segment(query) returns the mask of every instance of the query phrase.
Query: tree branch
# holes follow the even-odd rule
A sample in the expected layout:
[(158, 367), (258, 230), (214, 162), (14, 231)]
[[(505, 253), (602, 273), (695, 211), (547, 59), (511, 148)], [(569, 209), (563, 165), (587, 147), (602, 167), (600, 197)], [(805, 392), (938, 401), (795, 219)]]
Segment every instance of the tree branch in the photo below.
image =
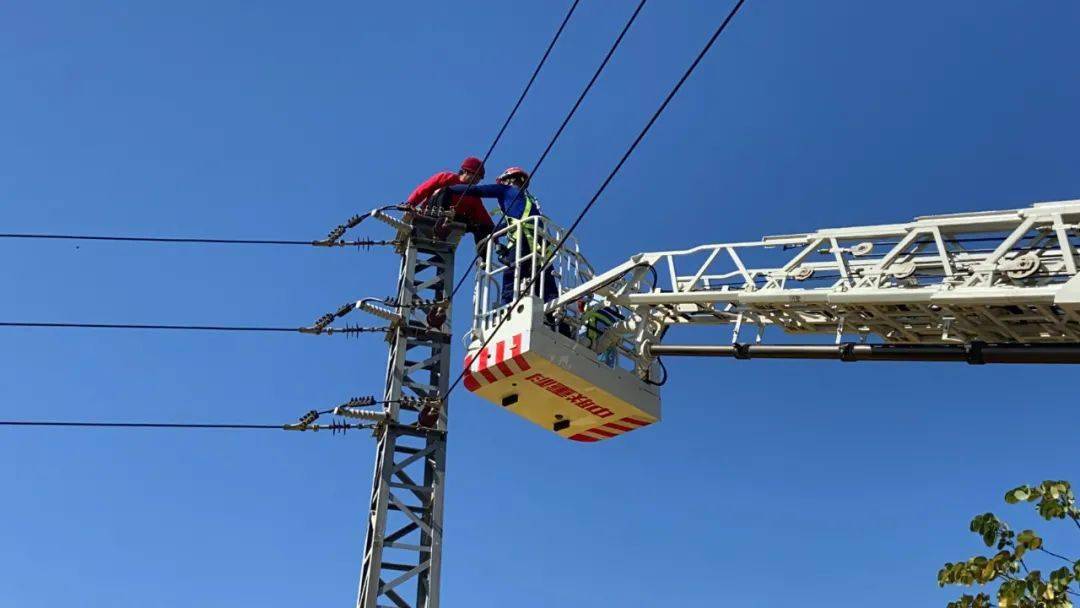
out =
[(1066, 557), (1056, 553), (1048, 550), (1042, 547), (1041, 546), (1038, 550), (1057, 558), (1058, 558), (1070, 564), (1074, 564), (1076, 560), (1072, 560)]

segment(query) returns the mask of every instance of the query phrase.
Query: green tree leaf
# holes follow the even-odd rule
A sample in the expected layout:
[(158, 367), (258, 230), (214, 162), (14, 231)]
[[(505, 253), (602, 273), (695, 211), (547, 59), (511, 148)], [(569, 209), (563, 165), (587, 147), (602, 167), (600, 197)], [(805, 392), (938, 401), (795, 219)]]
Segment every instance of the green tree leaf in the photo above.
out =
[(1035, 532), (1031, 530), (1024, 530), (1017, 536), (1016, 540), (1018, 547), (1024, 547), (1029, 550), (1038, 550), (1043, 544), (1042, 538), (1035, 534)]
[(1027, 500), (1031, 494), (1030, 489), (1026, 486), (1020, 486), (1009, 491), (1005, 495), (1005, 501), (1009, 504), (1015, 504), (1019, 502)]

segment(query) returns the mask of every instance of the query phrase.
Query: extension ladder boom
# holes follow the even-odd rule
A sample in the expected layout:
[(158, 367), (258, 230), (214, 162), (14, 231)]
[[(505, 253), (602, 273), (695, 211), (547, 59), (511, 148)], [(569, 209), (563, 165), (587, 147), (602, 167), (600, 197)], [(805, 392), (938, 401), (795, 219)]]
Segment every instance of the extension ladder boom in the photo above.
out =
[[(489, 239), (477, 275), (473, 328), (469, 338), (465, 385), (473, 392), (569, 439), (597, 442), (660, 420), (658, 357), (679, 355), (809, 359), (963, 361), (971, 363), (1080, 363), (1080, 279), (1077, 275), (1077, 248), (1080, 243), (1080, 200), (1041, 203), (1011, 210), (924, 216), (907, 223), (824, 229), (808, 233), (768, 237), (755, 241), (703, 245), (691, 249), (638, 254), (606, 272), (594, 272), (572, 237), (556, 252), (564, 232), (542, 216), (512, 223)], [(730, 344), (713, 346), (662, 344), (669, 327), (697, 325), (728, 327)], [(819, 336), (813, 344), (791, 344), (782, 334)], [(522, 297), (513, 311), (504, 293)], [(523, 246), (525, 232), (537, 235), (530, 248)], [(745, 333), (752, 333), (751, 343), (739, 342)], [(510, 252), (500, 239), (515, 245)]]
[[(872, 337), (889, 344), (1037, 343), (1080, 342), (1080, 281), (1077, 277), (1077, 243), (1080, 238), (1080, 200), (1037, 204), (1023, 209), (927, 216), (902, 224), (825, 229), (805, 234), (765, 237), (761, 241), (705, 245), (682, 251), (645, 253), (559, 296), (559, 305), (598, 294), (661, 326), (643, 328), (642, 340), (655, 342), (666, 326), (693, 324), (730, 325), (734, 343), (745, 326), (754, 328), (761, 343), (766, 327), (777, 327), (789, 334), (855, 335), (862, 342)], [(645, 269), (656, 269), (657, 285), (650, 284)]]

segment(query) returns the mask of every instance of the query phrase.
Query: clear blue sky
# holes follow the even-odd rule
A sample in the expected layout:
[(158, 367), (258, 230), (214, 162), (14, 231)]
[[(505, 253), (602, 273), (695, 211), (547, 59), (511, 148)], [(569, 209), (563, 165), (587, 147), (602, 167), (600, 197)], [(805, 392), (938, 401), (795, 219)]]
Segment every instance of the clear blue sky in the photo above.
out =
[[(998, 507), (1005, 488), (1051, 476), (1080, 480), (1072, 436), (1077, 371), (1070, 368), (679, 360), (671, 362), (662, 424), (615, 441), (586, 446), (565, 442), (462, 392), (453, 401), (443, 592), (446, 606), (859, 606), (904, 607), (944, 604), (934, 576), (941, 562), (971, 555), (978, 540), (965, 530), (971, 514)], [(34, 231), (314, 239), (353, 213), (402, 199), (420, 179), (485, 150), (565, 10), (567, 2), (57, 2), (0, 5), (0, 228), (6, 232)], [(849, 224), (901, 221), (928, 213), (1000, 208), (1080, 196), (1079, 5), (1069, 1), (810, 2), (751, 0), (584, 223), (579, 235), (599, 268), (642, 251)], [(373, 453), (371, 438), (270, 432), (5, 430), (0, 430), (0, 603), (7, 606), (345, 606), (355, 595)], [(4, 418), (281, 422), (380, 388), (386, 350), (378, 338), (7, 330), (0, 332), (0, 402)], [(303, 325), (351, 298), (391, 294), (396, 258), (385, 252), (0, 241), (4, 292), (0, 320)], [(651, 2), (533, 185), (550, 216), (575, 215), (729, 7), (726, 2)], [(633, 8), (633, 2), (585, 0), (490, 165), (531, 164)]]

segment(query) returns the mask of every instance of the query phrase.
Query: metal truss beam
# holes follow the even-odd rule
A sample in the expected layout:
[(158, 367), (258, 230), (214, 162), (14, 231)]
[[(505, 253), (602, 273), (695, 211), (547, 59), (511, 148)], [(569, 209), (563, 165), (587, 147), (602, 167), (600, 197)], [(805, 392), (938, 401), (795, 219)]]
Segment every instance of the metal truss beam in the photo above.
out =
[[(812, 233), (766, 237), (758, 241), (705, 245), (685, 250), (641, 254), (561, 295), (555, 306), (565, 308), (587, 296), (599, 296), (626, 310), (631, 320), (624, 328), (638, 345), (658, 342), (665, 327), (690, 324), (725, 325), (733, 329), (732, 343), (740, 342), (739, 329), (755, 329), (755, 341), (762, 341), (767, 327), (776, 327), (789, 334), (820, 334), (841, 342), (846, 334), (864, 342), (873, 337), (891, 344), (1046, 343), (1080, 343), (1080, 200), (1041, 203), (1018, 209), (918, 217), (909, 223), (824, 229)], [(656, 275), (628, 274), (642, 267), (654, 269)]]
[(357, 608), (435, 608), (439, 606), (446, 454), (447, 408), (445, 402), (433, 427), (420, 425), (418, 402), (430, 398), (443, 398), (447, 392), (450, 370), (450, 309), (440, 327), (430, 327), (426, 308), (414, 304), (443, 300), (449, 296), (453, 283), (454, 250), (461, 231), (453, 231), (448, 241), (434, 237), (432, 221), (418, 216), (403, 238), (402, 255), (397, 293), (398, 312), (403, 318), (388, 335), (390, 347), (384, 396), (388, 421), (376, 429), (378, 442)]

